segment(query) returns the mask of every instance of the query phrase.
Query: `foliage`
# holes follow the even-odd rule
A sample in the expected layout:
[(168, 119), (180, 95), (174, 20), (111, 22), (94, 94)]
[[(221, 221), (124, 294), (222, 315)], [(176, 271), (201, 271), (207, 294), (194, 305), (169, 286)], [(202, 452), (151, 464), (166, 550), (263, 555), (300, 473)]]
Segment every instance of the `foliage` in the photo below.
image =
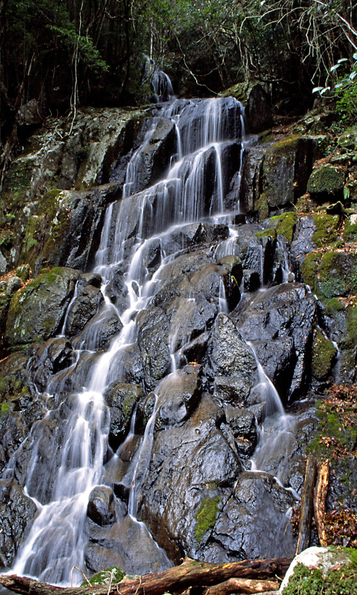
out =
[(86, 581), (82, 582), (81, 586), (86, 587), (89, 581), (91, 586), (104, 585), (109, 585), (118, 583), (122, 581), (126, 574), (118, 567), (112, 567), (103, 570), (95, 574), (90, 578), (88, 582)]
[(308, 568), (302, 564), (298, 564), (295, 569), (293, 574), (286, 587), (283, 591), (283, 595), (357, 595), (357, 574), (356, 569), (352, 566), (345, 566), (334, 568), (325, 573), (321, 568)]

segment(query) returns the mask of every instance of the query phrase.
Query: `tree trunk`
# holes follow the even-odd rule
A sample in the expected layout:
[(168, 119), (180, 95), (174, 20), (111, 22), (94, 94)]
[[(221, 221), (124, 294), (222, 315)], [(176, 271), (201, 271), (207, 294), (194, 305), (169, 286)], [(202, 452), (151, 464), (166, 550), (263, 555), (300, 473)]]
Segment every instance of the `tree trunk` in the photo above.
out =
[(277, 558), (279, 559), (255, 560), (247, 560), (239, 562), (218, 564), (203, 563), (188, 559), (181, 565), (156, 574), (147, 574), (135, 579), (111, 585), (109, 589), (107, 585), (91, 587), (73, 587), (63, 588), (54, 586), (25, 577), (21, 577), (14, 575), (0, 575), (0, 583), (7, 588), (23, 595), (160, 595), (173, 589), (177, 592), (192, 587), (207, 587), (221, 583), (233, 578), (253, 579), (256, 581), (273, 577), (277, 575), (284, 576), (291, 562), (291, 558)]

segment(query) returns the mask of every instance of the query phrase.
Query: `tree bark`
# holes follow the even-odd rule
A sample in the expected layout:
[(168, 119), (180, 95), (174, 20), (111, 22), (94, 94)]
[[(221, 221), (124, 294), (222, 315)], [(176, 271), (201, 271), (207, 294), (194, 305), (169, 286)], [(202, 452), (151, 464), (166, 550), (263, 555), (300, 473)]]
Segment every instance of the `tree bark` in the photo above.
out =
[(231, 578), (224, 582), (214, 586), (207, 588), (203, 595), (228, 595), (232, 593), (241, 593), (248, 594), (265, 593), (272, 590), (277, 591), (279, 587), (278, 581), (264, 580), (260, 581), (258, 580), (235, 578)]
[(161, 595), (173, 588), (177, 592), (193, 586), (204, 587), (218, 584), (227, 581), (232, 578), (266, 579), (277, 575), (284, 576), (291, 562), (292, 558), (279, 558), (263, 560), (247, 560), (239, 562), (218, 564), (210, 564), (187, 559), (181, 565), (156, 574), (148, 574), (132, 580), (112, 585), (109, 590), (107, 585), (91, 587), (74, 587), (62, 588), (28, 578), (14, 575), (0, 575), (0, 584), (22, 595)]
[(296, 556), (309, 546), (310, 539), (311, 523), (313, 511), (314, 489), (316, 474), (316, 461), (314, 455), (309, 455), (307, 461), (306, 465), (304, 485), (301, 500), (301, 504), (299, 528), (299, 532), (296, 550)]
[(320, 545), (324, 547), (328, 545), (327, 540), (327, 536), (325, 527), (326, 499), (329, 482), (329, 461), (327, 460), (319, 466), (315, 491), (314, 504), (314, 511)]

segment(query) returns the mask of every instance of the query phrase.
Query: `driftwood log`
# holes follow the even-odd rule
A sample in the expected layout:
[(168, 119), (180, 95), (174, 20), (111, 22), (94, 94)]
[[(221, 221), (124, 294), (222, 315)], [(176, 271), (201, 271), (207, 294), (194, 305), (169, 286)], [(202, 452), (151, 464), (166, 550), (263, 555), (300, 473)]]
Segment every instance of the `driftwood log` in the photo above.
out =
[[(227, 582), (231, 579), (250, 579), (256, 582), (257, 591), (248, 590), (244, 591), (241, 584), (238, 593), (261, 593), (263, 586), (266, 592), (276, 588), (276, 582), (268, 579), (284, 576), (293, 558), (276, 558), (278, 559), (254, 560), (247, 560), (239, 562), (218, 564), (205, 563), (187, 559), (180, 565), (156, 574), (147, 574), (135, 579), (126, 581), (108, 586), (109, 585), (61, 588), (26, 577), (22, 577), (14, 575), (0, 575), (0, 583), (5, 587), (22, 595), (161, 595), (168, 591), (182, 592), (190, 587), (198, 587), (202, 593), (206, 592), (210, 595), (216, 595), (217, 591), (210, 591), (209, 587)], [(232, 583), (225, 586), (219, 593), (237, 592), (234, 588), (230, 591), (226, 589), (233, 587)], [(251, 587), (253, 583), (245, 583)]]
[(301, 500), (299, 530), (296, 551), (296, 555), (300, 554), (305, 549), (309, 547), (310, 538), (311, 524), (313, 513), (314, 491), (316, 472), (316, 460), (313, 455), (309, 455), (307, 459), (304, 484)]

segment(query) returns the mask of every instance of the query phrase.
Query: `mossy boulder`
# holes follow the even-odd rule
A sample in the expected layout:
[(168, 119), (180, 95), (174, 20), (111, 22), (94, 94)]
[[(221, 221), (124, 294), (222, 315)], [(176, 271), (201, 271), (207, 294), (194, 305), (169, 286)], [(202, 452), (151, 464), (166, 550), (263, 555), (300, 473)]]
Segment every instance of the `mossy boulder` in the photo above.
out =
[(307, 185), (307, 190), (312, 196), (314, 198), (320, 202), (323, 202), (331, 199), (335, 201), (338, 198), (343, 198), (343, 189), (345, 178), (345, 170), (330, 164), (326, 164), (315, 170), (310, 175)]
[(321, 260), (319, 268), (318, 294), (328, 299), (335, 297), (343, 297), (351, 294), (355, 294), (357, 290), (357, 260), (355, 254), (335, 251), (328, 251), (323, 254)]
[(276, 234), (283, 236), (288, 243), (292, 242), (295, 227), (297, 220), (297, 214), (294, 212), (287, 212), (280, 215), (271, 218), (271, 222), (275, 224), (275, 228)]
[(339, 228), (340, 220), (338, 215), (322, 214), (316, 214), (314, 217), (314, 222), (315, 230), (312, 238), (314, 243), (316, 247), (321, 247), (326, 245), (330, 245), (337, 240)]
[(56, 334), (60, 330), (67, 307), (74, 291), (75, 283), (79, 276), (79, 272), (71, 269), (58, 267), (42, 273), (33, 281), (13, 296), (10, 303), (6, 324), (5, 335), (5, 344), (10, 347), (19, 347), (37, 340), (44, 340)]
[(348, 242), (353, 242), (357, 241), (357, 214), (351, 214), (346, 221), (344, 230), (343, 235), (344, 240)]

